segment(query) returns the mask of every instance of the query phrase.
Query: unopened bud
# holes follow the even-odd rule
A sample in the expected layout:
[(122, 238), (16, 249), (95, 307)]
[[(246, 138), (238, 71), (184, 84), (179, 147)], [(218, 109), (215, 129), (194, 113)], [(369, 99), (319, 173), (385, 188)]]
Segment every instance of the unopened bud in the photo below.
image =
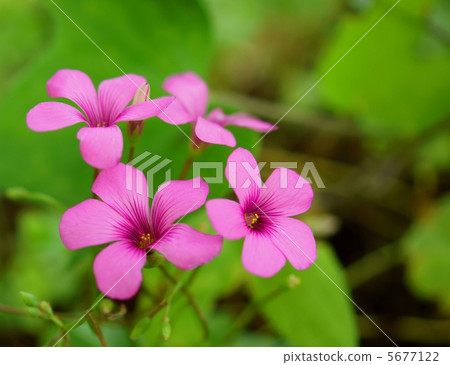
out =
[[(135, 144), (139, 139), (142, 133), (144, 126), (144, 120), (138, 120), (136, 121), (131, 121), (127, 123), (127, 134), (129, 139), (132, 144)], [(150, 87), (148, 83), (143, 83), (139, 88), (134, 96), (132, 104), (137, 104), (149, 100), (150, 91)]]
[(100, 310), (103, 314), (107, 315), (111, 313), (114, 307), (114, 302), (106, 298), (104, 299), (103, 299), (100, 305)]
[(170, 339), (171, 333), (171, 327), (170, 322), (168, 317), (163, 318), (162, 331), (163, 338), (166, 342), (167, 341)]
[(25, 305), (29, 307), (38, 307), (39, 305), (39, 301), (36, 296), (33, 295), (33, 294), (21, 291), (19, 294), (21, 297)]
[(301, 284), (301, 279), (296, 276), (292, 274), (288, 277), (287, 281), (287, 285), (289, 289), (293, 289)]
[(30, 307), (26, 308), (26, 310), (27, 314), (31, 316), (32, 317), (39, 317), (41, 313), (39, 309), (35, 307)]
[(42, 301), (40, 304), (40, 309), (45, 316), (49, 317), (53, 316), (53, 311), (51, 306), (49, 302), (46, 301)]

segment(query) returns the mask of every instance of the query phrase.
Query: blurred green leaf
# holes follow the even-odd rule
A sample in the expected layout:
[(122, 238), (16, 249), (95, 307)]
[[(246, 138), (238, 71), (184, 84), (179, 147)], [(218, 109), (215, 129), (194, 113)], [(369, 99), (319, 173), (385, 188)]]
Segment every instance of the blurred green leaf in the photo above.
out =
[(50, 196), (42, 193), (36, 192), (31, 192), (23, 188), (19, 187), (13, 187), (5, 190), (5, 196), (11, 200), (17, 201), (44, 206), (50, 207), (58, 210), (62, 212), (65, 212), (65, 207), (60, 203), (56, 200)]
[(267, 303), (261, 303), (263, 313), (267, 316), (271, 326), (293, 346), (357, 346), (357, 334), (355, 310), (352, 304), (335, 285), (342, 289), (345, 293), (350, 294), (343, 269), (330, 246), (323, 244), (318, 244), (318, 256), (316, 263), (336, 284), (332, 283), (317, 267), (313, 266), (304, 271), (297, 271), (288, 264), (282, 271), (271, 278), (266, 279), (253, 276), (251, 281), (254, 298), (262, 298), (275, 290), (285, 287), (291, 273), (300, 278), (301, 284), (291, 290), (285, 291)]
[(450, 283), (448, 279), (450, 276), (450, 231), (448, 227), (450, 220), (450, 196), (448, 195), (439, 201), (433, 210), (422, 220), (413, 225), (402, 241), (402, 245), (403, 251), (406, 256), (407, 264), (408, 281), (411, 288), (416, 294), (422, 298), (435, 301), (440, 305), (443, 310), (450, 311)]
[[(450, 60), (450, 48), (442, 46), (431, 50), (427, 46), (427, 40), (436, 38), (426, 21), (427, 10), (435, 1), (402, 1), (373, 28), (361, 42), (356, 45), (323, 80), (317, 89), (331, 109), (338, 114), (353, 115), (361, 128), (369, 134), (391, 140), (407, 137), (413, 137), (433, 125), (442, 122), (450, 112), (448, 97), (450, 93), (450, 73), (446, 71)], [(333, 35), (320, 60), (318, 77), (327, 72), (396, 2), (384, 0), (379, 2), (369, 11), (361, 15), (343, 18)]]
[(148, 330), (149, 330), (152, 320), (148, 317), (144, 317), (139, 320), (135, 325), (132, 330), (130, 336), (130, 338), (134, 340), (141, 336)]

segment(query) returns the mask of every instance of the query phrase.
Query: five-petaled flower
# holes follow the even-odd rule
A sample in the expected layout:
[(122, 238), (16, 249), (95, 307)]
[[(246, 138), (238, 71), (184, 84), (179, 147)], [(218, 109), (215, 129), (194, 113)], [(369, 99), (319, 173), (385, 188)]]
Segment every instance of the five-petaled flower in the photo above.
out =
[(118, 164), (113, 168), (100, 172), (91, 190), (103, 200), (89, 199), (71, 208), (63, 214), (60, 225), (60, 237), (68, 249), (76, 249), (110, 242), (114, 242), (102, 250), (95, 258), (93, 268), (98, 288), (110, 298), (125, 300), (135, 295), (139, 289), (142, 281), (141, 269), (146, 264), (146, 253), (155, 250), (164, 255), (166, 259), (181, 269), (188, 270), (208, 262), (221, 252), (222, 244), (222, 237), (202, 233), (185, 224), (176, 222), (187, 214), (201, 207), (204, 203), (209, 191), (208, 185), (199, 177), (193, 180), (173, 181), (163, 185), (156, 191), (151, 210), (149, 206), (147, 184), (144, 174), (139, 170), (123, 164)]
[(175, 96), (176, 100), (162, 113), (158, 117), (164, 121), (171, 124), (183, 124), (191, 122), (194, 123), (193, 132), (194, 141), (200, 141), (212, 144), (224, 145), (232, 147), (236, 147), (236, 140), (233, 134), (223, 127), (230, 125), (249, 128), (261, 132), (267, 132), (277, 129), (277, 127), (244, 113), (238, 113), (227, 115), (219, 108), (214, 109), (208, 114), (206, 114), (208, 103), (208, 86), (199, 76), (192, 72), (188, 72), (168, 77), (164, 82), (163, 89), (167, 92)]
[(272, 276), (285, 266), (286, 257), (297, 270), (305, 269), (311, 265), (316, 258), (316, 245), (311, 229), (304, 222), (290, 217), (303, 213), (309, 209), (313, 198), (313, 191), (310, 184), (293, 170), (282, 168), (275, 169), (263, 186), (260, 176), (257, 163), (250, 152), (242, 148), (238, 148), (230, 154), (225, 172), (226, 176), (240, 203), (226, 199), (213, 199), (206, 203), (207, 212), (213, 226), (218, 233), (227, 239), (234, 240), (245, 238), (242, 256), (242, 261), (245, 269), (254, 274), (264, 277)]
[(80, 129), (77, 136), (80, 141), (80, 150), (85, 161), (92, 166), (99, 169), (105, 169), (115, 166), (121, 159), (123, 147), (123, 138), (122, 133), (116, 123), (123, 121), (130, 121), (146, 119), (157, 115), (169, 105), (174, 99), (173, 97), (163, 97), (127, 106), (141, 86), (145, 83), (145, 78), (141, 76), (130, 74), (101, 82), (97, 93), (91, 80), (83, 71), (63, 69), (58, 71), (47, 83), (47, 91), (50, 97), (69, 99), (78, 105), (84, 113), (65, 103), (52, 101), (40, 103), (30, 110), (27, 116), (27, 124), (30, 129), (40, 132), (57, 130), (83, 121), (87, 126)]

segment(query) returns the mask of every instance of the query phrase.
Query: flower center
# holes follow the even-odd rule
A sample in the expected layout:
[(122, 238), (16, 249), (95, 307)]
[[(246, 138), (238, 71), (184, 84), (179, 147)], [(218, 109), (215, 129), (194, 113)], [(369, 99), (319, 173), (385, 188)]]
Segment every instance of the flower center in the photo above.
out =
[(155, 237), (153, 236), (149, 233), (145, 234), (143, 234), (141, 235), (139, 240), (137, 243), (137, 247), (141, 249), (145, 249), (151, 244), (155, 241)]
[(248, 227), (253, 229), (254, 227), (255, 229), (255, 224), (258, 222), (259, 216), (257, 213), (245, 213), (244, 215), (245, 221)]
[(108, 123), (104, 121), (100, 123), (98, 123), (97, 122), (96, 127), (107, 127), (108, 125)]

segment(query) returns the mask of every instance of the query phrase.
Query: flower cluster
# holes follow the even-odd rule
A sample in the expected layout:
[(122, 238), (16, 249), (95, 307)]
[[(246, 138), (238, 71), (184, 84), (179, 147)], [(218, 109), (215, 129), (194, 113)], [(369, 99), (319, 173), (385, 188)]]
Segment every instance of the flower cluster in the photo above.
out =
[[(43, 102), (31, 109), (27, 116), (27, 127), (38, 132), (57, 130), (80, 122), (85, 123), (78, 133), (81, 154), (86, 163), (100, 170), (91, 188), (95, 198), (84, 201), (69, 209), (63, 214), (60, 225), (60, 237), (68, 250), (109, 243), (95, 258), (93, 268), (98, 288), (110, 298), (124, 300), (132, 297), (138, 292), (142, 281), (142, 271), (148, 256), (158, 252), (180, 269), (188, 270), (209, 262), (220, 253), (224, 238), (231, 240), (245, 238), (242, 256), (243, 266), (251, 273), (265, 277), (274, 276), (285, 264), (286, 259), (298, 270), (310, 267), (316, 257), (315, 241), (310, 228), (304, 223), (292, 217), (308, 210), (314, 197), (311, 185), (294, 171), (282, 168), (276, 169), (263, 185), (260, 177), (257, 162), (249, 151), (238, 147), (228, 158), (225, 174), (239, 201), (224, 199), (207, 200), (209, 186), (200, 176), (190, 180), (171, 181), (160, 186), (149, 207), (149, 192), (144, 174), (136, 168), (120, 162), (123, 152), (123, 136), (117, 122), (128, 122), (128, 135), (134, 144), (142, 131), (144, 120), (154, 116), (169, 124), (192, 123), (192, 142), (205, 145), (214, 144), (236, 147), (236, 139), (226, 126), (231, 125), (249, 128), (261, 132), (267, 132), (275, 128), (270, 124), (243, 113), (227, 115), (219, 108), (208, 113), (208, 87), (200, 77), (191, 72), (170, 76), (164, 82), (163, 89), (172, 95), (149, 100), (149, 86), (144, 77), (131, 74), (101, 82), (97, 92), (88, 75), (76, 70), (60, 70), (46, 83), (49, 97), (69, 99), (80, 108), (58, 101)], [(179, 221), (185, 216), (206, 204), (207, 216), (218, 235), (204, 234)], [(142, 188), (129, 188), (129, 180)]]

